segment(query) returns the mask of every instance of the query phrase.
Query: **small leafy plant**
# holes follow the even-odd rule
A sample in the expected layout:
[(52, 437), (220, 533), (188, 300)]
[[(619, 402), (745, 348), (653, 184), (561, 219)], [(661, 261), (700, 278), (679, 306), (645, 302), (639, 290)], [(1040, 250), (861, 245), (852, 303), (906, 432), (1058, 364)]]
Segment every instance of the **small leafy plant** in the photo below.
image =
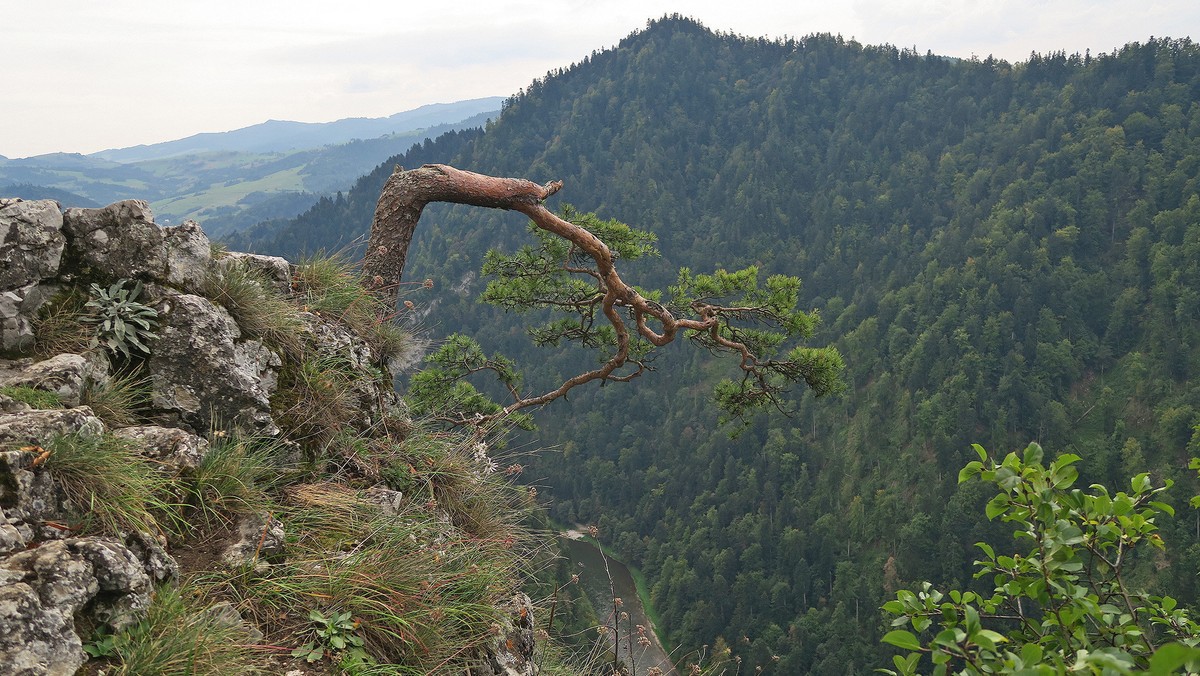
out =
[(102, 626), (97, 628), (96, 632), (92, 640), (83, 645), (83, 650), (92, 658), (107, 658), (116, 655), (116, 638), (106, 626)]
[(358, 627), (358, 622), (352, 619), (352, 612), (335, 612), (327, 617), (316, 608), (309, 612), (309, 618), (314, 624), (315, 638), (292, 652), (293, 657), (302, 658), (311, 663), (321, 660), (328, 653), (347, 651), (348, 652), (363, 653), (363, 639), (353, 633)]
[(94, 283), (90, 285), (91, 298), (84, 306), (92, 311), (83, 320), (96, 325), (94, 335), (89, 345), (93, 348), (102, 345), (113, 355), (119, 354), (126, 359), (131, 359), (135, 351), (147, 356), (150, 351), (147, 343), (155, 338), (158, 312), (153, 308), (137, 301), (143, 290), (142, 282), (135, 282), (131, 288), (126, 285), (132, 280), (121, 280), (106, 288)]

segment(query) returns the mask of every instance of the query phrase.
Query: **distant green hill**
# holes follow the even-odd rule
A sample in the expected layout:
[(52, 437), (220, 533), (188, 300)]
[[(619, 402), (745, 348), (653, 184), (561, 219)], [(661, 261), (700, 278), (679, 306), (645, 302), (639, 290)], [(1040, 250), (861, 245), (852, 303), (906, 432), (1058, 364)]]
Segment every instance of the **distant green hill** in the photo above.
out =
[(451, 104), (438, 104), (380, 119), (351, 119), (321, 124), (273, 122), (219, 134), (204, 134), (177, 141), (102, 152), (91, 155), (57, 153), (18, 159), (0, 159), (0, 181), (64, 190), (101, 204), (132, 198), (150, 200), (159, 223), (170, 224), (192, 219), (200, 221), (211, 234), (223, 234), (263, 220), (296, 216), (316, 202), (321, 196), (349, 188), (354, 180), (391, 156), (408, 150), (411, 146), (451, 130), (481, 126), (498, 113), (500, 99), (495, 97)]
[[(325, 200), (294, 220), (256, 226), (240, 243), (278, 254), (343, 246), (364, 234), (390, 166), (439, 161), (480, 172), (566, 182), (557, 199), (656, 232), (664, 259), (621, 272), (646, 284), (667, 284), (680, 264), (699, 270), (751, 264), (804, 279), (806, 304), (820, 311), (825, 324), (814, 343), (834, 342), (846, 357), (851, 394), (838, 401), (797, 398), (797, 416), (765, 415), (734, 441), (715, 425), (707, 387), (726, 372), (692, 350), (672, 350), (639, 383), (578, 391), (543, 412), (536, 442), (555, 449), (520, 461), (561, 522), (599, 523), (602, 537), (644, 571), (667, 636), (685, 650), (728, 645), (742, 660), (740, 673), (863, 674), (891, 663), (878, 608), (891, 590), (926, 579), (968, 586), (977, 540), (1001, 541), (1006, 528), (983, 518), (981, 486), (955, 483), (975, 441), (1000, 454), (1036, 439), (1050, 451), (1079, 453), (1084, 479), (1120, 488), (1137, 471), (1171, 479), (1179, 518), (1160, 524), (1168, 553), (1139, 565), (1138, 584), (1169, 591), (1193, 608), (1200, 598), (1200, 520), (1185, 502), (1198, 488), (1186, 460), (1200, 452), (1200, 47), (1189, 40), (1152, 39), (1100, 55), (1037, 54), (1024, 63), (951, 59), (820, 35), (779, 42), (717, 33), (673, 16), (536, 83), (506, 102), (502, 116), (485, 131), (451, 134), (390, 160), (340, 198)], [(424, 320), (436, 336), (462, 330), (529, 366), (528, 379), (548, 384), (579, 367), (575, 355), (531, 348), (522, 331), (527, 318), (477, 307), (479, 257), (489, 246), (513, 247), (525, 237), (521, 218), (476, 209), (430, 207), (410, 256), (409, 279), (434, 279), (436, 290), (405, 297), (432, 311)]]

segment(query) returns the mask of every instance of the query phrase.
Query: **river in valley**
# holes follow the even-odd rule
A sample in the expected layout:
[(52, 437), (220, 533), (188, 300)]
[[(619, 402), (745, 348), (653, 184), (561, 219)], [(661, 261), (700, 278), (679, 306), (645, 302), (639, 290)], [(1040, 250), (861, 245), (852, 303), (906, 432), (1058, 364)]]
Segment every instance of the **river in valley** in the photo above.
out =
[[(616, 613), (620, 620), (616, 637), (621, 660), (633, 668), (633, 676), (644, 676), (650, 668), (657, 666), (665, 675), (677, 673), (662, 646), (639, 597), (634, 579), (627, 567), (619, 561), (607, 556), (593, 543), (583, 538), (579, 532), (572, 530), (562, 536), (573, 568), (579, 575), (581, 584), (594, 608), (601, 623), (608, 625), (608, 631), (602, 639), (609, 641), (608, 652), (611, 656), (613, 641), (614, 596), (622, 601)], [(649, 645), (639, 645), (638, 625), (645, 628), (644, 636), (649, 640)], [(628, 613), (628, 618), (621, 617), (620, 612)]]

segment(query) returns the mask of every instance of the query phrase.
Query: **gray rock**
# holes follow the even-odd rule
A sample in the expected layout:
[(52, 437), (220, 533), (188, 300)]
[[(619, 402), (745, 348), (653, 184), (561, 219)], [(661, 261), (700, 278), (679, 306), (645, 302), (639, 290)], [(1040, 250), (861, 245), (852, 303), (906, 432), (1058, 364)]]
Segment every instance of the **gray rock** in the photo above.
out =
[(117, 429), (113, 432), (114, 436), (131, 441), (138, 452), (145, 456), (161, 461), (165, 471), (175, 474), (196, 468), (206, 452), (209, 444), (205, 439), (177, 428), (167, 428), (155, 426), (135, 426)]
[(191, 293), (198, 293), (213, 263), (210, 242), (198, 223), (189, 220), (178, 226), (162, 228), (165, 236), (167, 275), (165, 282)]
[(87, 537), (51, 542), (10, 556), (0, 562), (0, 664), (5, 665), (7, 674), (73, 674), (85, 661), (81, 640), (75, 630), (75, 618), (80, 617), (118, 630), (134, 623), (151, 603), (153, 582), (136, 554), (123, 544), (111, 538)]
[(24, 549), (28, 542), (24, 536), (13, 524), (9, 523), (3, 509), (0, 507), (0, 555), (8, 554), (12, 552)]
[[(79, 434), (97, 436), (103, 433), (104, 425), (87, 406), (73, 409), (57, 410), (19, 410), (0, 414), (0, 450), (0, 479), (0, 504), (4, 507), (8, 524), (14, 527), (27, 543), (39, 539), (56, 539), (65, 535), (61, 529), (52, 527), (48, 522), (62, 522), (68, 519), (60, 491), (40, 461), (41, 451), (39, 447), (57, 434)], [(28, 446), (32, 450), (20, 450)]]
[(284, 555), (285, 533), (282, 523), (270, 516), (261, 514), (242, 517), (238, 526), (238, 539), (225, 549), (222, 555), (222, 561), (232, 569), (252, 565), (257, 569), (265, 569), (270, 561), (277, 560)]
[(244, 265), (247, 269), (260, 274), (271, 283), (275, 291), (281, 294), (291, 294), (292, 265), (285, 259), (280, 257), (238, 252), (229, 252), (217, 261), (217, 265), (224, 271), (235, 265)]
[(5, 665), (6, 673), (16, 676), (68, 676), (75, 673), (85, 660), (80, 637), (75, 633), (72, 615), (57, 609), (44, 607), (34, 587), (23, 582), (7, 583), (0, 577), (0, 663)]
[(0, 360), (0, 386), (22, 386), (54, 393), (58, 395), (61, 402), (68, 407), (75, 407), (81, 404), (85, 388), (94, 384), (99, 377), (96, 366), (83, 356), (76, 354), (60, 354), (43, 361), (23, 360)]
[(226, 310), (199, 296), (169, 293), (157, 307), (160, 317), (159, 335), (147, 364), (152, 386), (152, 406), (171, 419), (190, 427), (192, 432), (205, 433), (228, 425), (253, 434), (275, 436), (279, 431), (271, 417), (269, 397), (276, 388), (280, 358), (257, 341), (241, 341), (239, 328)]
[(485, 650), (483, 664), (470, 670), (471, 676), (533, 676), (535, 672), (534, 652), (535, 648), (533, 613), (533, 604), (529, 597), (522, 592), (517, 592), (500, 608), (506, 612), (495, 634), (496, 638)]
[(32, 319), (36, 312), (53, 293), (55, 285), (43, 283), (55, 277), (59, 271), (66, 240), (62, 231), (63, 217), (56, 203), (50, 200), (29, 201), (7, 199), (0, 201), (0, 351), (14, 351), (27, 349), (33, 340)]
[(118, 631), (132, 625), (149, 608), (153, 592), (153, 582), (140, 561), (131, 550), (118, 541), (102, 538), (80, 538), (61, 542), (69, 544), (76, 554), (92, 565), (98, 593), (93, 596), (90, 612), (93, 618)]
[(227, 601), (223, 601), (208, 608), (205, 612), (215, 623), (221, 626), (240, 629), (246, 636), (248, 643), (257, 644), (263, 639), (263, 634), (257, 628), (245, 621), (233, 605)]
[(166, 552), (164, 546), (165, 540), (155, 538), (148, 534), (140, 532), (132, 532), (125, 537), (124, 544), (141, 563), (148, 576), (157, 584), (172, 582), (178, 578), (180, 571), (178, 562)]
[(99, 271), (112, 278), (137, 278), (149, 280), (167, 281), (167, 259), (164, 232), (153, 221), (153, 216), (148, 204), (140, 200), (126, 200), (101, 208), (69, 208), (63, 214), (63, 229), (70, 239), (69, 247), (72, 257), (86, 267)]
[(0, 350), (17, 351), (28, 349), (34, 339), (33, 320), (37, 312), (53, 295), (59, 289), (55, 283), (40, 283), (34, 282), (24, 286), (0, 291)]
[(386, 516), (397, 516), (401, 514), (404, 506), (403, 494), (399, 491), (394, 490), (379, 486), (374, 486), (364, 490), (364, 496), (370, 503), (378, 506), (382, 514)]
[(0, 414), (0, 448), (5, 448), (13, 445), (40, 444), (57, 434), (81, 434), (95, 436), (102, 434), (104, 430), (104, 424), (89, 407), (82, 406), (70, 409), (18, 411), (10, 413)]
[(58, 272), (66, 240), (62, 232), (63, 216), (56, 202), (49, 200), (4, 200), (0, 205), (0, 291), (29, 286), (43, 280), (53, 278)]

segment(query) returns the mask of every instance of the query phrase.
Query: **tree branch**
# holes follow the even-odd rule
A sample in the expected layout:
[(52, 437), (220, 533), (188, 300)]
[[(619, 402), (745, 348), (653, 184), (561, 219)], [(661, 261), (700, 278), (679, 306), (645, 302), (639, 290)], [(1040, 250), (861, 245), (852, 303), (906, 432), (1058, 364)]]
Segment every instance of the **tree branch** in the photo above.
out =
[[(678, 310), (696, 313), (692, 318), (679, 318), (660, 303), (646, 298), (617, 274), (615, 252), (590, 230), (554, 214), (541, 203), (562, 188), (561, 180), (540, 185), (524, 179), (500, 178), (464, 171), (444, 165), (428, 165), (407, 171), (397, 167), (382, 191), (374, 217), (363, 267), (368, 287), (391, 305), (395, 304), (408, 249), (423, 208), (430, 202), (446, 202), (517, 211), (527, 216), (535, 226), (572, 244), (561, 267), (566, 272), (588, 275), (596, 281), (595, 291), (581, 297), (531, 299), (520, 294), (505, 299), (520, 306), (554, 306), (581, 309), (598, 305), (613, 330), (615, 352), (597, 368), (573, 376), (555, 389), (538, 396), (521, 396), (510, 386), (515, 401), (481, 420), (484, 424), (502, 419), (523, 408), (542, 405), (565, 395), (571, 389), (592, 381), (630, 381), (647, 369), (637, 353), (631, 359), (631, 341), (637, 336), (658, 348), (673, 342), (681, 330), (704, 335), (703, 345), (740, 355), (740, 368), (758, 384), (757, 393), (778, 404), (774, 396), (783, 389), (767, 382), (768, 375), (782, 376), (791, 382), (803, 376), (819, 395), (837, 388), (822, 379), (809, 378), (810, 371), (840, 367), (840, 356), (828, 364), (764, 361), (754, 352), (766, 344), (728, 328), (729, 318), (749, 318), (777, 322), (790, 311), (785, 307), (778, 313), (766, 307), (740, 305), (729, 307), (698, 301)], [(593, 261), (592, 269), (570, 265), (574, 258)], [(536, 277), (539, 271), (506, 272), (509, 276)], [(636, 367), (631, 373), (616, 372), (631, 362)], [(756, 270), (748, 270), (739, 279), (753, 279)], [(634, 335), (623, 316), (626, 312), (634, 324)], [(638, 245), (652, 251), (643, 241)], [(788, 336), (796, 331), (790, 326)]]

